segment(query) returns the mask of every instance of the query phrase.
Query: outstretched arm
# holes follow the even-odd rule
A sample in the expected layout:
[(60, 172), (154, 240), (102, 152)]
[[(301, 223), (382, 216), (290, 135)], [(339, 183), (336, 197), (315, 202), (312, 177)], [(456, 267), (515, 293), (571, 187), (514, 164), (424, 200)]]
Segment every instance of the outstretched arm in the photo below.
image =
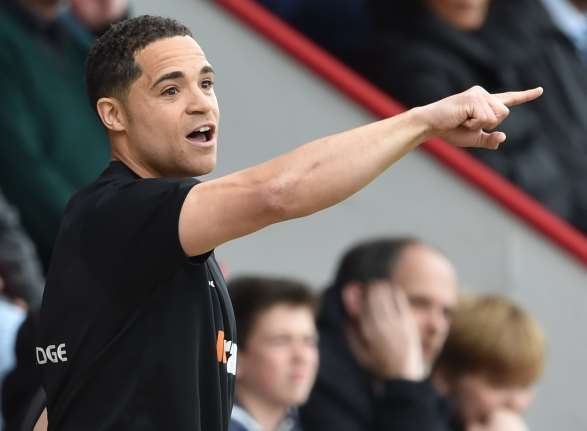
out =
[(478, 86), (467, 91), (441, 100), (432, 104), (410, 110), (394, 117), (308, 143), (286, 154), (264, 163), (194, 187), (187, 196), (180, 215), (179, 230), (181, 244), (188, 255), (198, 255), (228, 241), (248, 234), (274, 223), (311, 214), (340, 202), (364, 187), (412, 149), (433, 136), (440, 136), (456, 146), (495, 149), (506, 139), (504, 134), (494, 130), (509, 114), (509, 107), (534, 100), (542, 94), (542, 88), (525, 91), (491, 95)]

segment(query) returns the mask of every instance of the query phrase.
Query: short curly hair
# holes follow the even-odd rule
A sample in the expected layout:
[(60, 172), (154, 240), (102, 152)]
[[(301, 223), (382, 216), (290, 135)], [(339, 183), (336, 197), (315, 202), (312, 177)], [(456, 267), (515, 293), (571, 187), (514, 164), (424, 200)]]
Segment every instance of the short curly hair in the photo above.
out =
[(190, 30), (184, 25), (173, 19), (156, 16), (144, 15), (128, 19), (114, 25), (94, 42), (86, 61), (85, 70), (86, 89), (92, 106), (96, 111), (96, 103), (102, 97), (114, 96), (119, 97), (125, 97), (131, 84), (141, 76), (141, 70), (135, 61), (136, 53), (157, 40), (177, 36), (193, 36)]

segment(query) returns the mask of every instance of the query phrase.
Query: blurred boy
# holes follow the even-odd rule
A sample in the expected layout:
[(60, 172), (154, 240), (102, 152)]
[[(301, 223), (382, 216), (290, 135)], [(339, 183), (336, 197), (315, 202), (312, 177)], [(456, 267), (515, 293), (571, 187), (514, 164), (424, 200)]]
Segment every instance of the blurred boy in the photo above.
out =
[(456, 425), (452, 428), (470, 431), (521, 431), (527, 429), (521, 417), (531, 402), (533, 386), (542, 374), (545, 354), (545, 337), (536, 321), (517, 305), (500, 296), (488, 295), (463, 299), (454, 314), (451, 330), (444, 348), (439, 357), (433, 375), (433, 380), (438, 390), (454, 403)]
[(317, 333), (314, 321), (315, 297), (309, 288), (295, 281), (273, 278), (247, 277), (233, 280), (229, 285), (229, 290), (234, 307), (240, 347), (237, 369), (236, 404), (233, 409), (229, 431), (286, 431), (301, 430), (296, 415), (295, 408), (307, 399), (316, 375), (318, 364)]

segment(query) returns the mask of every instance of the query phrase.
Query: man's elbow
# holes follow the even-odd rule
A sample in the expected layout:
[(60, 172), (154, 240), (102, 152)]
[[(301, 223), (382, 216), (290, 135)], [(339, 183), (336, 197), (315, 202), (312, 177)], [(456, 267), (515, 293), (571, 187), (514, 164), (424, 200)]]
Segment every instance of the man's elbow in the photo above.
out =
[(281, 175), (269, 181), (264, 188), (263, 197), (265, 211), (272, 223), (283, 221), (300, 216), (299, 209), (296, 204), (296, 187), (297, 181), (289, 175)]

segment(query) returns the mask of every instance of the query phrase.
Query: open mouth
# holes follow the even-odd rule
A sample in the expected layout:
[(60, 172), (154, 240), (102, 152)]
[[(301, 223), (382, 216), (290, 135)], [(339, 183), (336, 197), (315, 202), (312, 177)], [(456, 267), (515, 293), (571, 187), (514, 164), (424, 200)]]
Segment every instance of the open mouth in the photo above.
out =
[(214, 133), (214, 126), (203, 126), (194, 130), (186, 136), (188, 140), (194, 142), (198, 142), (203, 143), (208, 142), (213, 139)]

